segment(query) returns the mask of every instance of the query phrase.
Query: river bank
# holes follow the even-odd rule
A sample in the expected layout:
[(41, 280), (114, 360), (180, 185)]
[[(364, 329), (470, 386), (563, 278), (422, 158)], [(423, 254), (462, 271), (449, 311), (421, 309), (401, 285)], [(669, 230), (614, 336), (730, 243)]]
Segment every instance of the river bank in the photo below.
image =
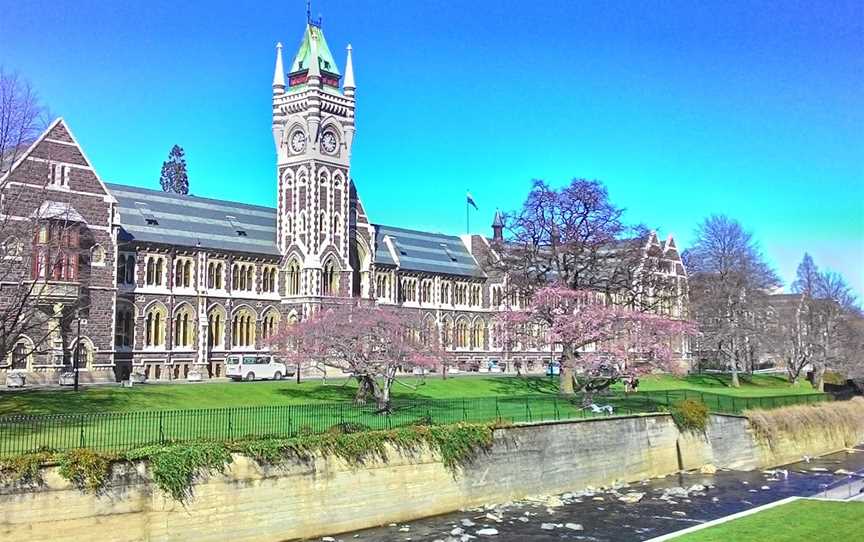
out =
[[(646, 540), (708, 521), (792, 496), (808, 496), (822, 493), (832, 484), (849, 478), (849, 473), (864, 472), (864, 446), (853, 452), (841, 452), (765, 471), (743, 471), (721, 470), (712, 475), (695, 472), (671, 475), (624, 486), (533, 498), (481, 507), (412, 522), (332, 536), (335, 541), (400, 542), (459, 542), (471, 540), (468, 536), (500, 541), (549, 542), (584, 540), (595, 542), (618, 542)], [(484, 529), (497, 531), (496, 535), (477, 534)], [(635, 499), (643, 494), (637, 502), (624, 502)]]

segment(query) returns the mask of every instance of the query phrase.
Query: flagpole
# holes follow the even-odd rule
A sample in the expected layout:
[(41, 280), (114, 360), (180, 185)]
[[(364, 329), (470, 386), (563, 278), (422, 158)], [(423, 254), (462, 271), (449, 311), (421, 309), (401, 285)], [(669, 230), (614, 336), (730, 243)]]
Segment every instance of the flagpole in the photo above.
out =
[(468, 200), (466, 195), (466, 235), (470, 234), (470, 216), (469, 205)]

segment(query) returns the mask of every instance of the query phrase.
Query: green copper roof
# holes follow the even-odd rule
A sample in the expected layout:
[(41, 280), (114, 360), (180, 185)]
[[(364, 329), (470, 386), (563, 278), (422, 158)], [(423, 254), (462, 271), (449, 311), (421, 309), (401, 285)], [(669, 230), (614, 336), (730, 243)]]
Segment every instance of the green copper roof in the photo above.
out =
[(292, 63), (289, 73), (292, 73), (308, 69), (311, 50), (310, 42), (312, 33), (315, 33), (318, 40), (318, 44), (319, 64), (320, 70), (339, 76), (341, 75), (330, 51), (326, 41), (320, 28), (312, 24), (307, 24), (299, 49)]

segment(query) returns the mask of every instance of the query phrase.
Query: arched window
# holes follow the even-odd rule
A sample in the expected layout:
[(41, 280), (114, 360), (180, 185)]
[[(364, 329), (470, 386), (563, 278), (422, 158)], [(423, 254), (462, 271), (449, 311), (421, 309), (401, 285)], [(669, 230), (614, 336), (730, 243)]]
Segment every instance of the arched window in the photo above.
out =
[(195, 316), (193, 311), (189, 305), (184, 305), (175, 312), (174, 318), (173, 337), (175, 348), (189, 348), (194, 346), (194, 336)]
[(157, 302), (149, 308), (145, 316), (145, 347), (156, 348), (165, 347), (165, 332), (167, 312), (164, 306)]
[(208, 348), (224, 348), (224, 329), (226, 320), (225, 311), (221, 306), (217, 305), (208, 312)]
[(442, 322), (442, 346), (445, 348), (449, 348), (453, 346), (453, 324), (452, 320), (449, 316), (445, 316)]
[(376, 295), (379, 299), (390, 300), (390, 286), (389, 275), (383, 273), (376, 276)]
[(269, 293), (273, 293), (277, 291), (277, 287), (276, 280), (277, 275), (276, 268), (268, 266), (262, 269), (262, 292)]
[(445, 283), (441, 284), (440, 293), (440, 304), (450, 304), (450, 287), (449, 283)]
[(339, 289), (339, 272), (338, 268), (333, 260), (329, 259), (325, 264), (323, 269), (322, 284), (322, 294), (325, 296), (333, 296), (338, 295)]
[(136, 282), (136, 260), (134, 255), (121, 255), (118, 256), (117, 271), (117, 280), (118, 284), (134, 285)]
[(434, 318), (429, 314), (422, 322), (421, 331), (421, 343), (425, 346), (429, 346), (433, 344), (432, 342), (436, 335), (436, 326)]
[(481, 318), (476, 318), (473, 323), (471, 337), (471, 349), (480, 350), (484, 348), (486, 332), (486, 322)]
[(151, 257), (147, 259), (146, 268), (145, 280), (147, 285), (152, 285), (156, 284), (155, 275), (155, 259)]
[(11, 370), (28, 370), (33, 366), (34, 350), (34, 344), (28, 337), (20, 337), (14, 345), (7, 358), (7, 362)]
[(305, 212), (301, 212), (298, 221), (298, 226), (297, 233), (301, 235), (305, 234), (306, 232), (306, 219)]
[(69, 353), (68, 364), (74, 363), (76, 350), (77, 349), (78, 356), (77, 367), (82, 368), (87, 368), (91, 367), (95, 360), (95, 348), (91, 340), (86, 337), (82, 337), (80, 343), (75, 343)]
[(97, 244), (91, 248), (91, 256), (90, 260), (91, 266), (105, 266), (106, 254), (105, 249), (101, 245)]
[(262, 321), (262, 339), (266, 341), (274, 337), (278, 331), (278, 328), (280, 320), (280, 316), (277, 310), (271, 308), (265, 315)]
[(136, 257), (133, 255), (127, 255), (126, 260), (126, 267), (125, 271), (127, 284), (136, 284)]
[(174, 286), (180, 288), (188, 288), (192, 286), (192, 261), (183, 257), (182, 259), (177, 259), (175, 263), (175, 267)]
[(242, 308), (235, 312), (232, 322), (232, 347), (237, 348), (241, 348), (254, 347), (255, 343), (255, 327), (256, 323), (255, 316), (252, 311), (246, 308)]
[(287, 269), (287, 275), (286, 294), (290, 296), (295, 296), (300, 294), (300, 267), (296, 260), (292, 259), (289, 263)]
[(469, 326), (467, 320), (461, 318), (456, 322), (455, 331), (455, 348), (469, 348)]
[[(319, 234), (322, 238), (326, 235), (327, 231), (326, 226), (326, 216), (324, 211), (321, 211), (318, 217), (318, 226), (317, 224)], [(325, 191), (326, 189), (321, 188)]]
[(115, 347), (126, 348), (133, 346), (134, 332), (134, 310), (130, 305), (118, 302), (115, 329)]
[(220, 262), (208, 262), (208, 272), (207, 285), (208, 289), (216, 289), (220, 290), (224, 288), (223, 275), (224, 265)]
[(331, 239), (334, 241), (340, 232), (340, 218), (338, 213), (333, 215), (331, 223)]

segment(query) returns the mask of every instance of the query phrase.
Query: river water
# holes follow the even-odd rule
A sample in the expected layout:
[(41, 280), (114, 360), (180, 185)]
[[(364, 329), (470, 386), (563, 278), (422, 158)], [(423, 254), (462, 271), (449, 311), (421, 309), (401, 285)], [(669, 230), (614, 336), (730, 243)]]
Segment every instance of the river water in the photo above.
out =
[[(790, 496), (811, 496), (850, 478), (846, 472), (864, 472), (864, 447), (855, 453), (844, 452), (789, 465), (775, 471), (719, 471), (712, 475), (696, 473), (677, 474), (612, 489), (598, 489), (489, 506), (351, 533), (330, 535), (335, 541), (398, 542), (461, 542), (490, 540), (520, 542), (586, 541), (609, 542), (625, 542), (645, 540)], [(645, 493), (639, 502), (624, 503), (619, 498), (634, 493)], [(494, 529), (498, 534), (484, 536), (482, 529)]]

